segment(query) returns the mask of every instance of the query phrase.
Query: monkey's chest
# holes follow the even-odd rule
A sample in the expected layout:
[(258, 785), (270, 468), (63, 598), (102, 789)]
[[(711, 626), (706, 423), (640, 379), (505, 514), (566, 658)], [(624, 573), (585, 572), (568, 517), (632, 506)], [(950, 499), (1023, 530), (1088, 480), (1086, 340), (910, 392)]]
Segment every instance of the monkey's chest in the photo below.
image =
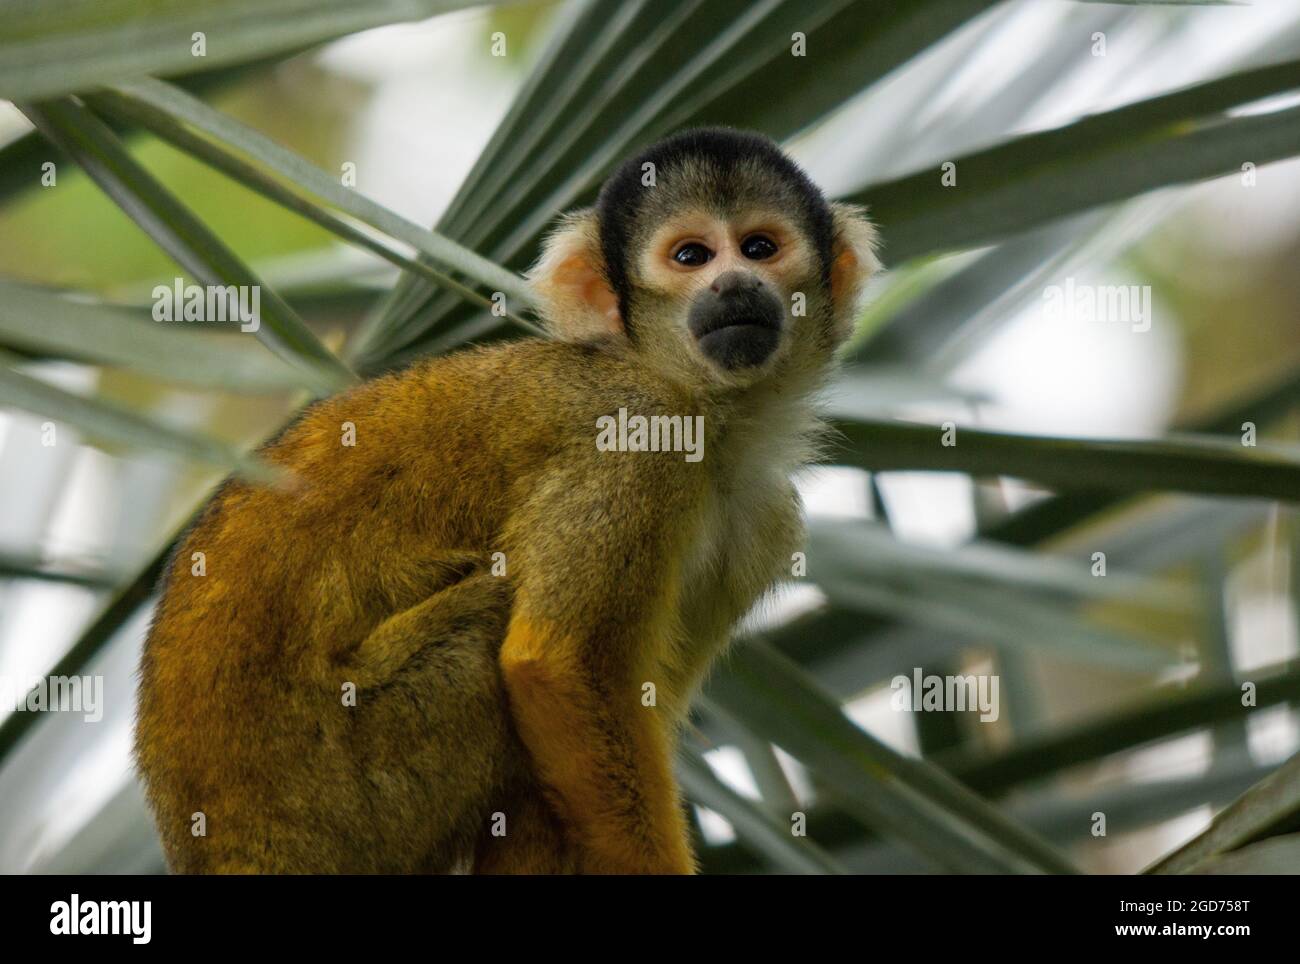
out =
[(682, 568), (683, 618), (701, 618), (717, 632), (726, 632), (778, 578), (787, 573), (792, 553), (800, 546), (802, 527), (798, 504), (789, 481), (782, 476), (765, 480), (751, 479), (748, 486), (718, 486), (708, 494)]

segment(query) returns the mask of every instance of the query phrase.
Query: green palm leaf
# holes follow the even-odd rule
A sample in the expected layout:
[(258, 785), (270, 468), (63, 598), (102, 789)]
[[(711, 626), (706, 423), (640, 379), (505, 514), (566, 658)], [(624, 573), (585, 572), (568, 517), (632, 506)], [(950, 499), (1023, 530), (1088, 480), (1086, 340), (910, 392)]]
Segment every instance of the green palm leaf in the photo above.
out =
[[(36, 4), (7, 0), (0, 4), (0, 19), (6, 26), (0, 45), (0, 97), (13, 100), (44, 98), (85, 90), (118, 79), (141, 75), (206, 70), (289, 51), (368, 28), (476, 5), (476, 0), (380, 0), (359, 4), (344, 0), (156, 0), (146, 5), (133, 0), (64, 0), (56, 4)], [(195, 54), (195, 33), (203, 33), (206, 42), (203, 55)]]
[(1260, 165), (1300, 153), (1300, 108), (1285, 108), (1262, 114), (1230, 118), (1229, 111), (1300, 87), (1300, 60), (1249, 70), (1083, 119), (1065, 127), (1028, 135), (954, 160), (957, 185), (945, 188), (937, 168), (859, 190), (848, 200), (869, 205), (888, 242), (884, 254), (892, 264), (931, 253), (983, 245), (1065, 216), (1167, 186), (1238, 172), (1245, 161)]
[(836, 793), (839, 803), (867, 825), (904, 840), (947, 869), (964, 872), (1073, 873), (1068, 861), (932, 766), (899, 755), (847, 720), (837, 703), (825, 696), (796, 665), (755, 639), (739, 647), (708, 687), (708, 696), (754, 733), (781, 746), (812, 766)]
[(303, 388), (323, 395), (348, 384), (336, 370), (286, 364), (253, 340), (234, 334), (221, 335), (170, 328), (137, 311), (65, 297), (31, 287), (0, 281), (0, 344), (21, 351), (125, 368), (158, 379), (231, 392), (278, 392)]
[(349, 377), (352, 373), (324, 347), (293, 310), (242, 263), (233, 252), (131, 157), (108, 127), (87, 108), (70, 99), (38, 105), (22, 105), (23, 110), (43, 134), (67, 152), (105, 192), (183, 268), (201, 284), (261, 290), (262, 311), (256, 337), (280, 356), (291, 362)]
[(1082, 439), (1012, 434), (956, 427), (953, 446), (943, 444), (944, 428), (889, 421), (837, 422), (848, 448), (836, 454), (836, 461), (875, 471), (904, 470), (958, 471), (980, 476), (1005, 475), (1026, 478), (1056, 487), (1127, 492), (1161, 490), (1267, 498), (1291, 501), (1300, 500), (1300, 452), (1279, 445), (1249, 446), (1222, 438), (1186, 436), (1158, 440)]
[(97, 437), (128, 445), (156, 448), (227, 470), (236, 470), (247, 477), (264, 481), (278, 479), (279, 475), (257, 461), (243, 456), (229, 445), (196, 433), (183, 431), (102, 399), (88, 399), (60, 389), (18, 371), (12, 367), (19, 359), (0, 351), (0, 386), (0, 396), (7, 404), (27, 411), (37, 416), (70, 423)]

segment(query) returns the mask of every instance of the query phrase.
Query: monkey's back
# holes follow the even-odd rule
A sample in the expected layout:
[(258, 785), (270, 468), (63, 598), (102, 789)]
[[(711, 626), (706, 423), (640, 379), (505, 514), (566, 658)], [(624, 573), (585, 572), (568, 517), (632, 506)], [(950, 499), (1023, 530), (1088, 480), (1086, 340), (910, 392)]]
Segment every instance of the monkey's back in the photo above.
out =
[[(446, 780), (494, 786), (519, 765), (504, 716), (493, 648), (470, 634), (436, 650), (432, 659), (346, 705), (358, 646), (385, 620), (452, 584), (499, 549), (506, 509), (548, 458), (572, 444), (592, 444), (595, 413), (608, 403), (583, 384), (582, 368), (618, 366), (623, 362), (591, 347), (530, 341), (454, 355), (384, 377), (315, 404), (260, 454), (293, 474), (289, 488), (228, 481), (212, 500), (172, 557), (142, 659), (135, 751), (169, 860), (174, 870), (413, 870), (411, 861), (439, 845), (433, 830), (459, 818), (438, 808), (466, 805), (459, 787), (450, 792)], [(574, 437), (578, 423), (589, 427), (585, 440)], [(505, 612), (490, 635), (504, 631)]]

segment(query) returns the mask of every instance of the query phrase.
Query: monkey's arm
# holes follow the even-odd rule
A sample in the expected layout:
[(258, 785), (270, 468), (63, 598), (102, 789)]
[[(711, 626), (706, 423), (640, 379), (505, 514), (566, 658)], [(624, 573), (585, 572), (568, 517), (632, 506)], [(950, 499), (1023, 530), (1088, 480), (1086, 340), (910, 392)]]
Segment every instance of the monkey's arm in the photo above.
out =
[(601, 457), (599, 482), (593, 482), (589, 455), (581, 471), (565, 471), (544, 482), (512, 528), (518, 540), (511, 572), (517, 580), (516, 605), (500, 659), (516, 726), (577, 845), (585, 873), (692, 873), (694, 867), (683, 813), (671, 769), (673, 731), (667, 709), (642, 703), (645, 682), (663, 689), (662, 668), (671, 661), (677, 616), (678, 557), (682, 534), (690, 528), (688, 484), (677, 478), (684, 470), (648, 454), (611, 453)]

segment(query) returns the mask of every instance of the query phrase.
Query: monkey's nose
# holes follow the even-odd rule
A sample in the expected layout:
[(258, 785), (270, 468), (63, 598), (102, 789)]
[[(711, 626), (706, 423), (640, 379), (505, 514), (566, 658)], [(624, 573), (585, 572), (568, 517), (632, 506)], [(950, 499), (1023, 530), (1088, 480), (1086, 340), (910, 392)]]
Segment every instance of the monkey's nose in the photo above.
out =
[(778, 347), (783, 327), (783, 307), (776, 294), (757, 275), (741, 270), (729, 270), (717, 276), (709, 286), (709, 292), (701, 291), (693, 301), (687, 317), (687, 326), (704, 355), (726, 371), (762, 365)]
[(710, 286), (710, 291), (721, 296), (734, 295), (757, 291), (761, 285), (760, 279), (748, 272), (736, 269), (732, 269), (717, 276)]

